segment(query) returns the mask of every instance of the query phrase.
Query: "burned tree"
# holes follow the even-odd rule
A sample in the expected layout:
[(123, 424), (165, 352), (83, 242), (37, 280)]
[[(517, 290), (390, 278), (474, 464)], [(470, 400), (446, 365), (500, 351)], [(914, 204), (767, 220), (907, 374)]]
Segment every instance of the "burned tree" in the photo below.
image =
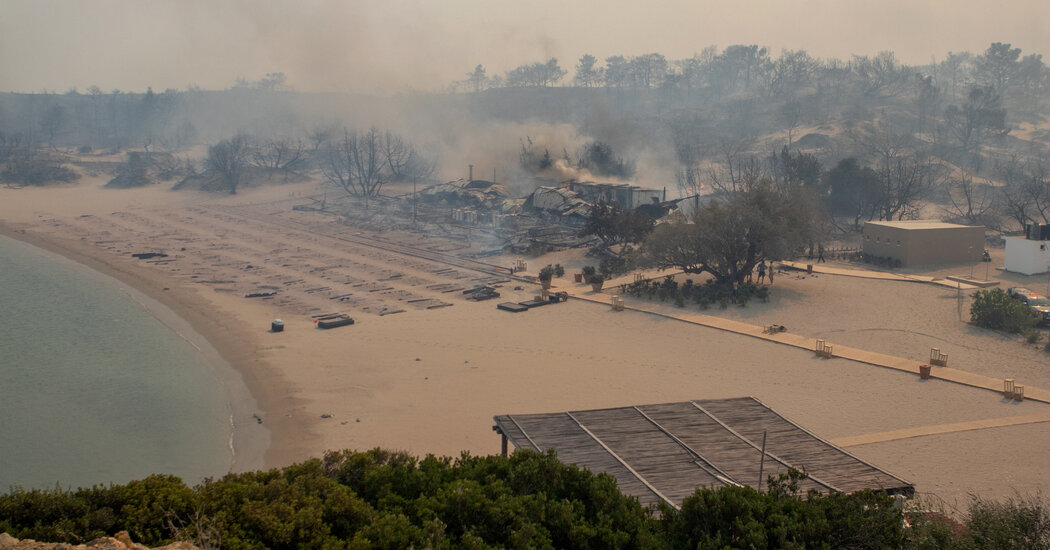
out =
[(974, 181), (972, 175), (964, 171), (957, 177), (950, 179), (947, 186), (949, 204), (946, 210), (954, 217), (972, 225), (989, 225), (991, 212), (994, 205), (993, 187), (987, 183), (981, 183)]
[(1002, 108), (1000, 97), (991, 87), (975, 87), (971, 88), (966, 102), (959, 106), (953, 104), (947, 108), (944, 115), (947, 128), (957, 140), (962, 150), (966, 152), (979, 147), (988, 135), (1002, 134), (1008, 131), (1006, 125), (1006, 109)]
[(275, 173), (281, 173), (286, 179), (290, 174), (294, 174), (306, 163), (306, 151), (304, 141), (300, 138), (281, 138), (279, 139), (269, 139), (262, 143), (252, 151), (252, 164), (257, 167), (263, 169), (271, 175)]
[(387, 179), (384, 169), (386, 160), (384, 156), (382, 138), (378, 129), (374, 127), (367, 131), (358, 133), (344, 129), (342, 139), (333, 144), (329, 150), (323, 168), (324, 175), (328, 182), (342, 189), (350, 195), (367, 199), (377, 196)]
[(880, 220), (900, 220), (919, 209), (921, 201), (925, 199), (941, 175), (942, 167), (922, 150), (921, 143), (908, 134), (898, 134), (891, 127), (883, 125), (869, 127), (860, 140), (860, 145), (872, 154), (872, 167), (878, 176), (879, 181), (876, 206), (873, 215)]
[(410, 143), (401, 137), (390, 132), (386, 132), (382, 138), (383, 156), (392, 181), (402, 181), (414, 177), (430, 177), (436, 169), (436, 161), (420, 152)]
[(1024, 158), (1016, 156), (1003, 163), (999, 170), (999, 175), (1003, 183), (1000, 192), (1003, 214), (1017, 222), (1022, 230), (1029, 222), (1050, 223), (1050, 171), (1046, 158)]
[(240, 183), (250, 155), (250, 146), (248, 137), (243, 134), (239, 134), (229, 139), (223, 140), (208, 148), (208, 155), (205, 161), (205, 167), (212, 177), (212, 182), (221, 188), (229, 190), (229, 194), (235, 194)]

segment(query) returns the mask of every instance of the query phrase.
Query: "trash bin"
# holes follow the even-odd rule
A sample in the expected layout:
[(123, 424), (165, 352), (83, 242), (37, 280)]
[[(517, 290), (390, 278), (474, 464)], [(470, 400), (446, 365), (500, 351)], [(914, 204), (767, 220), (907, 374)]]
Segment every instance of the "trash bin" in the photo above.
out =
[(280, 319), (274, 319), (271, 324), (271, 332), (282, 332), (284, 329), (284, 322)]

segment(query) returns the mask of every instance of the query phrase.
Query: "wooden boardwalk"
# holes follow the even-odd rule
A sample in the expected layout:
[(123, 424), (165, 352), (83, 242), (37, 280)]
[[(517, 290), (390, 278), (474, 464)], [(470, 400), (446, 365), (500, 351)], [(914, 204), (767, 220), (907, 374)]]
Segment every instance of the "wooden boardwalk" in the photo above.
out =
[[(643, 302), (641, 305), (625, 305), (624, 310), (635, 311), (752, 337), (793, 347), (813, 351), (818, 343), (816, 339), (785, 332), (768, 333), (764, 327), (694, 312), (685, 311), (672, 314), (645, 309)], [(843, 346), (829, 342), (834, 345), (833, 354), (835, 358), (841, 358), (918, 375), (919, 367), (927, 362)], [(987, 390), (1002, 394), (1003, 380), (948, 367), (932, 366), (930, 379), (937, 379)], [(609, 307), (611, 298), (609, 294), (592, 292), (581, 287), (557, 289), (567, 291), (573, 298)], [(1050, 403), (1050, 390), (1025, 385), (1023, 398), (1044, 403)], [(624, 281), (616, 281), (617, 286)]]
[(1035, 414), (986, 419), (955, 423), (925, 426), (829, 439), (836, 446), (848, 447), (924, 436), (1018, 425), (1045, 422), (1050, 422), (1050, 413)]

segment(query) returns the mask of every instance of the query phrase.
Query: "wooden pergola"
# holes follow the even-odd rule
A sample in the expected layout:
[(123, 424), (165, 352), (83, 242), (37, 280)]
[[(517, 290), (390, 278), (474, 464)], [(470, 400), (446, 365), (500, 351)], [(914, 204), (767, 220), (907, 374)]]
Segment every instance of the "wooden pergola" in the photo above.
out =
[(506, 456), (508, 441), (517, 448), (542, 452), (553, 448), (561, 461), (615, 476), (622, 492), (637, 497), (644, 506), (662, 501), (676, 508), (698, 488), (743, 485), (764, 488), (766, 476), (787, 472), (788, 468), (804, 469), (808, 475), (799, 488), (804, 492), (813, 489), (826, 493), (872, 489), (910, 496), (914, 493), (913, 485), (823, 440), (784, 417), (754, 397), (745, 397), (554, 413), (496, 416), (493, 429), (502, 435), (502, 450)]

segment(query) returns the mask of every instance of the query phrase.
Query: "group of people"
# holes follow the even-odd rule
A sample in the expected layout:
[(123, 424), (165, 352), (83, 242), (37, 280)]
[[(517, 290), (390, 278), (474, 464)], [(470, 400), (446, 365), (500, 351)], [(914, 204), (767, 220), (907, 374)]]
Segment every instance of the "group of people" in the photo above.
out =
[[(772, 286), (774, 278), (774, 270), (772, 261), (769, 262), (768, 267), (765, 261), (763, 260), (756, 266), (758, 274), (758, 282), (760, 283), (764, 282), (768, 271), (768, 283)], [(825, 249), (823, 244), (819, 244), (817, 252), (817, 263), (826, 262), (825, 257)], [(748, 273), (746, 279), (747, 283), (752, 281), (752, 273)], [(987, 258), (988, 254), (986, 250), (985, 254)], [(812, 250), (811, 248), (810, 254), (812, 254)]]
[[(767, 268), (766, 263), (763, 259), (757, 266), (758, 276), (758, 283), (764, 283), (768, 270), (769, 284), (773, 284), (775, 270), (771, 261)], [(752, 273), (747, 273), (747, 281), (752, 282)]]

